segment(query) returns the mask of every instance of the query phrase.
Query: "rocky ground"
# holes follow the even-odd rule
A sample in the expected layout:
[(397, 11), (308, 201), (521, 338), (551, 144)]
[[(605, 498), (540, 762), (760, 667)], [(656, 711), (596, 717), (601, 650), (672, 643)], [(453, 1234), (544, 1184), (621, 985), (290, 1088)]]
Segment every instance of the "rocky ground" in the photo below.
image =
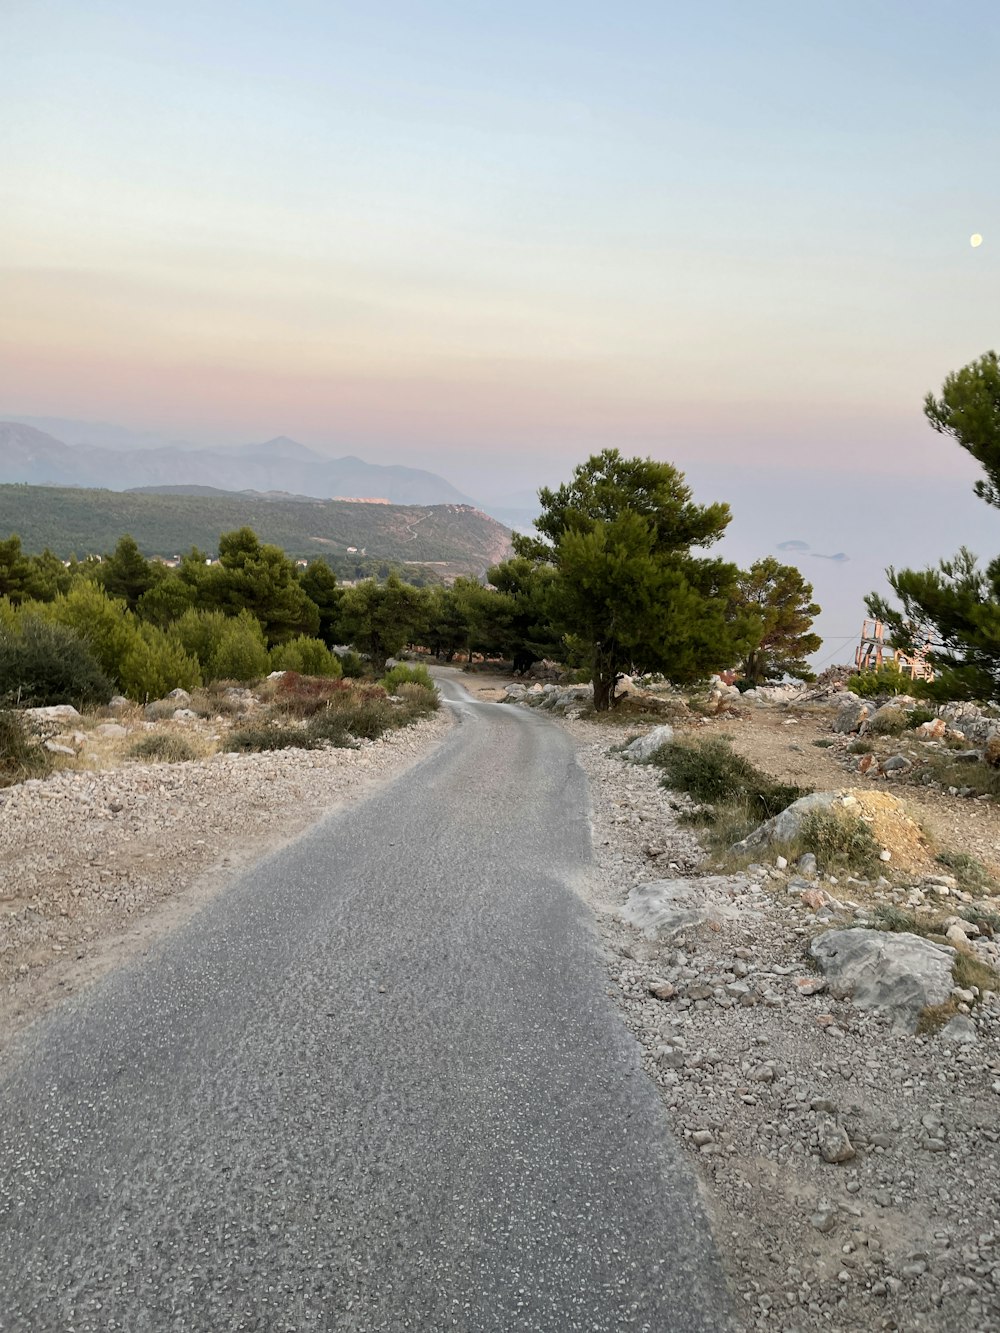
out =
[[(395, 776), (426, 753), (449, 725), (446, 711), (354, 749), (296, 750), (248, 754), (210, 753), (226, 720), (191, 716), (151, 723), (136, 710), (111, 722), (91, 718), (54, 742), (65, 744), (67, 766), (44, 780), (31, 780), (0, 792), (0, 1045), (47, 1007), (136, 951), (148, 950), (156, 935), (196, 909), (205, 896), (220, 889), (243, 867), (261, 858), (343, 803), (361, 798), (373, 785)], [(126, 746), (150, 732), (181, 737), (208, 757), (180, 763), (125, 763)]]
[[(690, 828), (682, 825), (655, 768), (627, 763), (611, 748), (643, 728), (567, 720), (592, 783), (594, 840), (598, 871), (591, 889), (608, 952), (610, 989), (645, 1052), (645, 1066), (699, 1172), (748, 1329), (984, 1330), (1000, 1328), (1000, 1007), (992, 994), (959, 996), (959, 1022), (933, 1036), (894, 1030), (886, 1016), (835, 997), (808, 954), (810, 941), (831, 926), (865, 919), (874, 899), (913, 907), (928, 901), (957, 905), (962, 893), (947, 876), (901, 872), (866, 889), (799, 875), (764, 856), (749, 871), (719, 879), (704, 876), (704, 854)], [(811, 747), (808, 740), (830, 735), (830, 715), (790, 720), (789, 714), (751, 709), (709, 725), (730, 732), (737, 747), (780, 779), (823, 787), (852, 785), (854, 757)], [(686, 877), (693, 902), (714, 904), (700, 927), (647, 933), (622, 918), (634, 886)], [(999, 842), (996, 803), (943, 801), (941, 793), (921, 792), (916, 805), (995, 861)]]

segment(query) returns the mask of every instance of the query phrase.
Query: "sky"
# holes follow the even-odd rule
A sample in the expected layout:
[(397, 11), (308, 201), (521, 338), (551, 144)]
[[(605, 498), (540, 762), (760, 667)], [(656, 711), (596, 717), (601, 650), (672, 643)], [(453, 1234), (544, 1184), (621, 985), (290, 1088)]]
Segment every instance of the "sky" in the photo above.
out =
[[(432, 468), (483, 500), (508, 501), (564, 479), (589, 454), (608, 445), (674, 462), (697, 481), (697, 498), (733, 501), (735, 545), (803, 539), (828, 516), (852, 561), (823, 571), (837, 625), (853, 631), (857, 580), (872, 586), (886, 549), (927, 564), (968, 536), (994, 555), (997, 524), (970, 492), (976, 468), (922, 420), (922, 400), (948, 373), (1000, 343), (1000, 6), (888, 0), (693, 4), (557, 2), (261, 0), (7, 0), (0, 13), (4, 74), (0, 104), (0, 413), (106, 420), (202, 443), (232, 443), (284, 434), (332, 452)], [(925, 496), (938, 523), (911, 532)], [(811, 575), (822, 567), (809, 551), (796, 557)]]

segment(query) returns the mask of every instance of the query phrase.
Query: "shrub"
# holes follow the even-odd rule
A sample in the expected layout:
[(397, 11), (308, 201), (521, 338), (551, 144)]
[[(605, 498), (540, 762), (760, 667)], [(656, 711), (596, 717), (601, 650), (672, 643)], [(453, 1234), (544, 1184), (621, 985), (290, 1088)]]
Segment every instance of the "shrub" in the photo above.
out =
[(187, 739), (180, 735), (165, 733), (148, 735), (136, 741), (130, 748), (128, 755), (130, 759), (141, 761), (175, 763), (188, 761), (198, 758), (197, 752)]
[(305, 719), (327, 708), (334, 698), (350, 692), (350, 688), (337, 679), (302, 676), (296, 672), (288, 671), (275, 685), (272, 706), (272, 712)]
[(880, 849), (868, 825), (858, 816), (821, 810), (814, 810), (807, 813), (803, 819), (797, 841), (814, 854), (824, 869), (840, 868), (864, 872), (874, 871), (880, 864), (879, 855)]
[(206, 667), (207, 675), (210, 680), (226, 679), (243, 683), (256, 680), (267, 674), (270, 664), (264, 634), (258, 621), (248, 612), (241, 612), (237, 617), (224, 618), (225, 624)]
[(397, 725), (395, 710), (385, 697), (362, 697), (355, 697), (348, 705), (337, 704), (335, 709), (332, 705), (328, 713), (339, 717), (348, 731), (356, 738), (374, 740)]
[(64, 625), (49, 623), (33, 615), (19, 616), (17, 630), (0, 628), (0, 698), (6, 696), (27, 706), (45, 706), (64, 703), (87, 704), (105, 703), (111, 698), (112, 688), (89, 647), (77, 633)]
[(303, 727), (266, 721), (231, 732), (226, 745), (227, 751), (241, 753), (279, 750), (288, 748), (315, 749), (321, 745), (322, 741), (311, 736)]
[(870, 740), (863, 738), (858, 738), (850, 743), (848, 747), (848, 752), (852, 754), (869, 754), (874, 752), (874, 745)]
[(48, 753), (28, 731), (23, 717), (12, 709), (0, 709), (0, 786), (6, 786), (46, 773), (52, 764)]
[(903, 709), (894, 707), (886, 707), (873, 718), (870, 724), (871, 731), (875, 734), (891, 736), (899, 736), (906, 730), (909, 724), (908, 714)]
[(404, 711), (408, 717), (414, 719), (425, 716), (440, 709), (440, 701), (437, 691), (414, 682), (405, 682), (398, 687), (397, 693), (405, 705)]
[(85, 640), (105, 675), (112, 681), (120, 678), (120, 666), (129, 650), (137, 647), (139, 636), (136, 619), (128, 612), (125, 601), (112, 598), (93, 583), (80, 579), (72, 586), (69, 592), (38, 608), (38, 613), (46, 619), (73, 629)]
[(886, 664), (875, 671), (867, 671), (853, 675), (846, 680), (846, 688), (862, 698), (872, 698), (882, 695), (906, 694), (912, 691), (914, 682), (894, 665)]
[(222, 612), (190, 608), (171, 627), (171, 631), (188, 654), (197, 658), (207, 680), (225, 679), (243, 682), (260, 678), (270, 670), (265, 637), (259, 621), (247, 611), (242, 611), (236, 616), (227, 616)]
[(927, 722), (934, 721), (938, 715), (931, 710), (924, 708), (917, 707), (910, 711), (907, 724), (910, 729), (915, 729)]
[(353, 650), (349, 650), (338, 655), (342, 671), (343, 678), (360, 679), (365, 675), (365, 663), (359, 654)]
[(342, 674), (341, 662), (320, 639), (301, 635), (272, 649), (270, 655), (270, 666), (272, 670), (294, 671), (303, 675), (328, 678), (340, 678)]
[(339, 748), (353, 748), (355, 743), (348, 730), (344, 717), (328, 707), (312, 717), (307, 728), (311, 741), (324, 742)]
[(120, 662), (117, 674), (120, 687), (124, 694), (139, 701), (150, 698), (159, 699), (175, 688), (193, 689), (202, 683), (198, 660), (186, 653), (178, 640), (166, 632), (150, 624), (142, 624)]
[(652, 756), (651, 763), (664, 770), (663, 786), (672, 790), (686, 792), (697, 802), (711, 804), (738, 801), (760, 822), (780, 812), (804, 793), (804, 789), (777, 783), (733, 750), (727, 740), (714, 738), (699, 744), (670, 743), (664, 746)]
[(402, 664), (398, 664), (385, 674), (380, 683), (388, 694), (399, 694), (399, 687), (404, 684), (416, 684), (429, 691), (435, 691), (434, 683), (427, 668), (423, 665), (409, 666)]

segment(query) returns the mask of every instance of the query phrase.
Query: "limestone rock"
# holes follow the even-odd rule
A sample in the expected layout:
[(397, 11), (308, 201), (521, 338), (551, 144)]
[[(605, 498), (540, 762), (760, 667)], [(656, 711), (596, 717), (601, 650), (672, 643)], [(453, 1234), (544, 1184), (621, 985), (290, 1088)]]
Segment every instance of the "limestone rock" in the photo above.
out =
[(975, 1024), (969, 1017), (959, 1014), (954, 1017), (945, 1025), (940, 1034), (942, 1040), (954, 1044), (961, 1045), (972, 1044), (977, 1041), (977, 1032)]
[(745, 882), (737, 877), (707, 876), (698, 880), (682, 879), (652, 881), (634, 886), (620, 912), (625, 920), (651, 937), (674, 934), (703, 925), (719, 926), (736, 915), (737, 910), (728, 898), (732, 889), (745, 889)]
[(39, 723), (51, 722), (55, 723), (74, 722), (81, 720), (81, 715), (76, 708), (68, 704), (62, 704), (26, 709), (24, 714), (27, 718)]
[(849, 734), (859, 730), (863, 722), (869, 718), (870, 714), (869, 705), (853, 695), (846, 698), (841, 705), (833, 724), (833, 731), (843, 734)]
[(827, 979), (831, 994), (843, 998), (850, 997), (858, 1008), (881, 1012), (899, 1030), (914, 1031), (921, 1011), (925, 1006), (944, 1004), (949, 998), (953, 987), (952, 968), (956, 950), (909, 933), (891, 933), (868, 929), (830, 930), (812, 940), (809, 950)]
[(624, 756), (632, 762), (645, 762), (658, 750), (663, 746), (672, 742), (674, 735), (673, 729), (670, 725), (664, 724), (654, 728), (643, 736), (638, 737), (627, 746), (623, 752)]
[(857, 807), (856, 799), (840, 791), (814, 792), (795, 801), (780, 813), (767, 821), (742, 840), (734, 845), (733, 851), (744, 852), (770, 844), (788, 842), (798, 836), (805, 817), (815, 811), (828, 811), (843, 807)]

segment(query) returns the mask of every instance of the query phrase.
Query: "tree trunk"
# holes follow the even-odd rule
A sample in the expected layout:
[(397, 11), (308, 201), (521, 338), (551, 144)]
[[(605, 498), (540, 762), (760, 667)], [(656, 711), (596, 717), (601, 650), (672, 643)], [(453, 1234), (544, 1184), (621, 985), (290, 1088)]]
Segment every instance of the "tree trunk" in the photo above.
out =
[(592, 679), (595, 711), (604, 712), (614, 708), (616, 703), (615, 690), (620, 674), (614, 652), (602, 651), (599, 646), (594, 655), (592, 670)]

